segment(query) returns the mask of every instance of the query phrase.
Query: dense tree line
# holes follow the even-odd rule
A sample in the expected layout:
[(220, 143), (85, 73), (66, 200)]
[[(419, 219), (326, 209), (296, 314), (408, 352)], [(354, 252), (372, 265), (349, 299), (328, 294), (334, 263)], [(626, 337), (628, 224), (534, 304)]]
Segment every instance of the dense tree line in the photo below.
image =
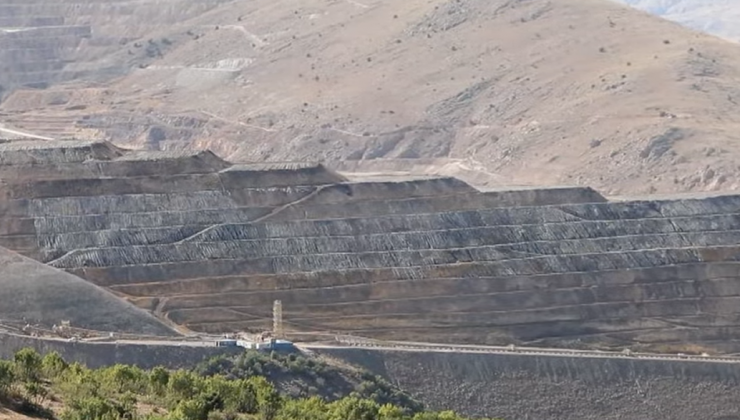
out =
[[(395, 393), (388, 385), (366, 377), (359, 389), (341, 398), (327, 399), (317, 394), (296, 397), (283, 393), (259, 371), (270, 365), (281, 366), (287, 362), (295, 370), (326, 370), (326, 366), (290, 356), (260, 355), (249, 354), (233, 360), (220, 358), (207, 363), (196, 369), (171, 371), (160, 367), (148, 370), (126, 365), (118, 365), (97, 369), (90, 369), (78, 363), (68, 363), (55, 352), (42, 356), (32, 349), (23, 349), (15, 354), (13, 360), (0, 360), (0, 404), (11, 405), (44, 417), (62, 420), (301, 420), (463, 420), (453, 412), (427, 412), (406, 396)], [(56, 414), (47, 408), (51, 403), (61, 408)]]

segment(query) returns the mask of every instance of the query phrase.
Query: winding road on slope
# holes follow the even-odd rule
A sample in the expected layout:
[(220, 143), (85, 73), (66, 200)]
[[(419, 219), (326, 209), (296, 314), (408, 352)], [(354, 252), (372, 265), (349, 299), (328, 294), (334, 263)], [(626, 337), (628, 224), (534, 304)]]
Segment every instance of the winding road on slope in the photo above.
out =
[(36, 135), (29, 133), (25, 132), (7, 128), (4, 125), (0, 124), (0, 134), (7, 134), (22, 137), (35, 139), (42, 140), (46, 140), (51, 141), (55, 139)]

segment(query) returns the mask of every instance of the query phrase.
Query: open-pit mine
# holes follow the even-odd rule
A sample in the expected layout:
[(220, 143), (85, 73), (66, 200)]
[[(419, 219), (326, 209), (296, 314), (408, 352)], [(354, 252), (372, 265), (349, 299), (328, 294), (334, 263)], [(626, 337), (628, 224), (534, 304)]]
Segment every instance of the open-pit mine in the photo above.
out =
[[(184, 338), (210, 334), (265, 331), (273, 328), (273, 301), (282, 301), (285, 335), (366, 337), (374, 343), (425, 342), (511, 346), (511, 351), (477, 349), (481, 356), (456, 356), (445, 349), (383, 350), (376, 354), (340, 344), (305, 348), (362, 364), (405, 384), (427, 402), (441, 394), (414, 382), (395, 365), (412, 357), (441, 364), (426, 366), (466, 390), (466, 380), (455, 373), (469, 368), (470, 357), (503, 366), (492, 370), (489, 383), (568, 381), (577, 389), (601, 378), (613, 387), (600, 396), (617, 394), (635, 380), (675, 389), (720, 389), (716, 400), (706, 399), (703, 404), (734, 397), (735, 359), (717, 360), (718, 355), (738, 352), (740, 194), (610, 200), (592, 189), (576, 187), (480, 190), (454, 178), (359, 177), (350, 173), (337, 173), (317, 164), (293, 163), (232, 164), (209, 152), (178, 153), (125, 150), (107, 142), (7, 140), (0, 144), (0, 305), (1, 325), (30, 325), (48, 331), (62, 323), (81, 330), (126, 337), (127, 343), (66, 342), (55, 338), (24, 337), (20, 330), (5, 330), (3, 354), (28, 344), (96, 365), (118, 362), (177, 365), (218, 353), (217, 349), (181, 344)], [(604, 349), (622, 352), (599, 356), (516, 352), (517, 346)], [(496, 415), (493, 405), (472, 405), (456, 397), (456, 408), (474, 415)], [(643, 361), (623, 351), (674, 353), (675, 358)], [(570, 410), (550, 412), (541, 407), (519, 412), (566, 419)], [(475, 389), (470, 395), (487, 401), (495, 388)], [(563, 402), (570, 396), (546, 392), (540, 397)], [(600, 412), (589, 405), (582, 418), (598, 418)], [(613, 401), (608, 410), (621, 413), (625, 408)], [(518, 412), (511, 406), (498, 406), (505, 414)], [(698, 355), (681, 362), (681, 352)]]
[[(508, 345), (536, 345), (670, 350), (700, 348), (714, 353), (737, 352), (740, 239), (740, 195), (651, 198), (613, 201), (588, 188), (573, 187), (482, 191), (453, 178), (363, 179), (333, 172), (320, 165), (296, 163), (232, 164), (208, 152), (182, 153), (128, 151), (106, 142), (55, 142), (23, 140), (0, 143), (0, 246), (84, 280), (92, 300), (116, 295), (181, 331), (221, 333), (270, 329), (274, 300), (283, 301), (286, 332), (325, 332), (395, 340)], [(79, 306), (59, 293), (59, 306), (70, 312), (67, 317), (92, 325), (102, 320), (83, 320), (75, 312)], [(23, 287), (45, 290), (44, 283), (27, 278)], [(2, 288), (2, 301), (15, 302), (13, 288)], [(48, 321), (42, 310), (28, 321)]]

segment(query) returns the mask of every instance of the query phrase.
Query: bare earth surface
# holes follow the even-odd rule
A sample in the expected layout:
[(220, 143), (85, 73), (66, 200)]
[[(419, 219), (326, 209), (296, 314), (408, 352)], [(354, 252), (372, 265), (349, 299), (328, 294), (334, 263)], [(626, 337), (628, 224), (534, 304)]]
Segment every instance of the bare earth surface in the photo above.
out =
[(740, 27), (737, 23), (740, 18), (740, 3), (734, 0), (616, 0), (618, 1), (683, 24), (689, 27), (704, 31), (734, 41), (740, 41)]
[(4, 408), (0, 407), (0, 420), (25, 420), (30, 419), (33, 417), (24, 416), (24, 415), (13, 412), (10, 411)]
[[(298, 5), (284, 1), (204, 2), (198, 11), (189, 1), (179, 0), (180, 6), (132, 3), (132, 16), (138, 17), (133, 40), (123, 25), (110, 24), (112, 11), (100, 5), (85, 12), (93, 33), (75, 52), (81, 61), (88, 45), (103, 43), (96, 33), (105, 32), (108, 49), (96, 49), (104, 62), (126, 75), (107, 82), (61, 84), (45, 90), (22, 90), (10, 95), (0, 106), (0, 122), (11, 128), (48, 136), (89, 136), (152, 149), (210, 148), (230, 160), (372, 160), (394, 158), (429, 158), (461, 162), (493, 176), (497, 184), (577, 184), (593, 186), (607, 195), (683, 191), (730, 190), (740, 188), (740, 170), (736, 167), (740, 121), (740, 47), (607, 0), (515, 1), (493, 0), (325, 1), (307, 0)], [(72, 23), (76, 12), (63, 1), (53, 10)], [(154, 15), (168, 25), (153, 25)]]
[[(336, 332), (391, 339), (578, 347), (657, 349), (674, 352), (735, 353), (740, 346), (738, 266), (740, 262), (740, 195), (714, 192), (740, 189), (740, 47), (605, 0), (408, 0), (280, 1), (172, 0), (103, 2), (79, 0), (0, 1), (0, 138), (35, 134), (42, 141), (0, 143), (0, 245), (13, 251), (0, 252), (0, 312), (46, 324), (69, 319), (74, 326), (139, 334), (173, 334), (167, 324), (206, 334), (269, 329), (273, 299), (283, 300), (289, 329), (301, 332)], [(414, 391), (434, 402), (444, 395), (493, 414), (509, 394), (542, 396), (536, 418), (661, 418), (736, 419), (734, 410), (703, 410), (691, 402), (725, 394), (725, 384), (687, 387), (655, 381), (608, 389), (593, 382), (558, 388), (563, 376), (505, 377), (495, 400), (487, 377), (464, 382), (452, 394), (442, 373), (453, 363), (439, 358), (426, 365), (403, 357), (384, 361), (389, 370), (432, 378)], [(102, 139), (148, 151), (129, 152), (107, 143), (45, 141), (70, 137)], [(513, 185), (592, 185), (588, 188), (500, 189)], [(665, 409), (661, 417), (651, 416), (655, 400)], [(269, 161), (282, 163), (234, 165), (230, 161)], [(427, 179), (432, 176), (457, 176), (480, 189), (451, 178)], [(623, 201), (646, 193), (666, 196)], [(215, 153), (187, 153), (185, 149), (212, 149)], [(283, 163), (319, 160), (325, 165)], [(674, 192), (693, 193), (676, 200)]]

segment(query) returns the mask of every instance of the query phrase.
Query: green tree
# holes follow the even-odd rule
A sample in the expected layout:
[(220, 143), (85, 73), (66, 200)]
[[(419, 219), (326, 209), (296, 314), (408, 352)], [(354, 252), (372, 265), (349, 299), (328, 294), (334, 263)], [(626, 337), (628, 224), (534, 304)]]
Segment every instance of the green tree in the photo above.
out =
[(158, 366), (151, 370), (149, 374), (149, 387), (152, 393), (158, 396), (162, 396), (165, 395), (170, 378), (170, 374), (167, 370), (160, 366)]
[(41, 369), (44, 376), (50, 379), (56, 378), (64, 372), (69, 366), (67, 362), (63, 359), (59, 353), (54, 351), (47, 354), (43, 357), (41, 364)]
[(197, 394), (196, 383), (198, 379), (193, 373), (183, 370), (179, 370), (172, 373), (169, 378), (168, 385), (168, 395), (177, 402), (184, 400), (191, 399)]
[(28, 348), (24, 348), (15, 353), (14, 358), (16, 368), (20, 379), (26, 382), (34, 382), (39, 380), (42, 366), (42, 358), (34, 349)]
[[(318, 397), (295, 400), (281, 395), (276, 387), (264, 377), (252, 376), (247, 379), (232, 379), (241, 376), (231, 371), (228, 376), (209, 374), (201, 376), (189, 371), (181, 370), (170, 372), (160, 367), (147, 372), (133, 366), (117, 365), (101, 369), (90, 369), (77, 363), (68, 364), (55, 352), (41, 358), (34, 350), (24, 349), (15, 354), (13, 362), (0, 361), (0, 393), (12, 387), (28, 396), (25, 403), (44, 411), (42, 404), (49, 391), (66, 406), (59, 420), (464, 420), (453, 412), (421, 412), (413, 408), (416, 403), (403, 395), (395, 395), (398, 391), (388, 383), (373, 379), (368, 373), (362, 376), (363, 384), (349, 397), (329, 403)], [(265, 369), (290, 377), (297, 371), (309, 370), (316, 373), (315, 361), (275, 354), (242, 358), (260, 363)], [(137, 412), (140, 399), (150, 405), (152, 413), (147, 415)], [(293, 364), (284, 369), (278, 364), (286, 361)], [(333, 390), (325, 389), (324, 394), (332, 394)], [(218, 369), (214, 363), (209, 368)], [(163, 409), (170, 413), (161, 414)]]
[(240, 413), (255, 414), (258, 412), (259, 408), (257, 393), (253, 384), (246, 380), (240, 380), (235, 382), (235, 388), (234, 393), (227, 398), (225, 402), (226, 408)]
[(170, 420), (205, 420), (208, 414), (205, 402), (201, 399), (190, 399), (188, 400), (184, 400), (180, 402), (170, 415)]
[(259, 411), (263, 420), (274, 420), (276, 417), (283, 403), (282, 399), (277, 391), (273, 391), (272, 393), (268, 394), (264, 400), (260, 402)]
[(78, 363), (71, 364), (53, 384), (54, 389), (66, 400), (81, 399), (101, 396), (101, 386), (99, 377), (100, 375)]
[(279, 420), (328, 420), (328, 413), (325, 401), (318, 397), (307, 398), (309, 399), (286, 400), (277, 417)]
[(455, 412), (447, 410), (449, 411), (441, 411), (438, 416), (439, 420), (464, 420), (463, 418), (458, 415)]
[(138, 399), (136, 395), (128, 391), (119, 397), (117, 407), (122, 418), (131, 418), (135, 417), (137, 410)]
[(119, 410), (110, 402), (100, 397), (89, 397), (71, 401), (67, 409), (61, 414), (61, 420), (119, 420), (120, 414)]
[(113, 394), (118, 394), (128, 392), (138, 393), (144, 391), (147, 384), (147, 377), (142, 370), (137, 367), (117, 364), (102, 371), (101, 379), (106, 389)]
[(404, 411), (400, 408), (396, 406), (390, 404), (382, 405), (378, 411), (378, 420), (402, 420), (406, 418)]
[(329, 405), (329, 420), (375, 420), (378, 416), (380, 407), (373, 401), (353, 397), (349, 397), (335, 402)]
[(11, 388), (15, 381), (16, 377), (14, 370), (14, 366), (12, 362), (0, 360), (0, 394), (5, 394)]
[(427, 412), (417, 413), (413, 418), (413, 420), (464, 420), (462, 417), (458, 416), (455, 412), (451, 411), (444, 411), (440, 412)]
[(259, 408), (257, 394), (252, 383), (246, 380), (228, 380), (225, 376), (217, 375), (210, 378), (206, 381), (206, 387), (209, 392), (217, 395), (222, 399), (224, 409), (231, 412), (239, 413), (256, 414)]

